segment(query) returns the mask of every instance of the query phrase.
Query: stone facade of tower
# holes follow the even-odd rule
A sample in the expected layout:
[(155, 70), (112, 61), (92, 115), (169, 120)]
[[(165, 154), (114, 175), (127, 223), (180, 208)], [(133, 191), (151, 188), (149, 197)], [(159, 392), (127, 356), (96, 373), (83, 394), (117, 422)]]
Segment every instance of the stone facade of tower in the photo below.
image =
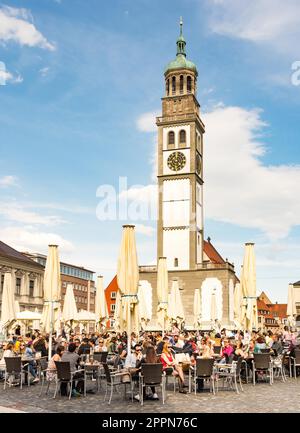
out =
[[(170, 287), (173, 279), (178, 279), (185, 310), (186, 324), (191, 326), (193, 322), (193, 306), (195, 289), (200, 289), (202, 304), (202, 329), (208, 329), (213, 326), (211, 322), (210, 311), (212, 295), (215, 295), (217, 307), (217, 320), (224, 326), (233, 327), (233, 291), (237, 280), (234, 271), (234, 266), (219, 256), (215, 260), (211, 244), (204, 241), (203, 206), (203, 138), (205, 127), (200, 116), (200, 106), (197, 100), (197, 68), (191, 61), (187, 60), (185, 49), (186, 43), (183, 37), (181, 22), (180, 35), (177, 41), (177, 52), (176, 59), (168, 64), (164, 72), (165, 84), (165, 94), (162, 100), (162, 116), (157, 118), (158, 136), (158, 184), (159, 188), (158, 207), (157, 242), (157, 258), (166, 257), (168, 266)], [(153, 290), (153, 315), (152, 326), (155, 327), (157, 302), (156, 291), (156, 267), (149, 267), (141, 266), (140, 271), (140, 280), (148, 281), (151, 285)]]

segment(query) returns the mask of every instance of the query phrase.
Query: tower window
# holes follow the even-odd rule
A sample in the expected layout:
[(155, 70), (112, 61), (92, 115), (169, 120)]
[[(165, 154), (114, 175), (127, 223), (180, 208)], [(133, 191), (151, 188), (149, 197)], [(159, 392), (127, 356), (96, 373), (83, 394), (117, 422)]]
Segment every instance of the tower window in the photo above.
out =
[(186, 142), (186, 131), (184, 130), (180, 130), (179, 136), (179, 140), (180, 144), (185, 144)]
[(182, 95), (183, 92), (184, 78), (182, 74), (180, 77), (180, 92)]
[(190, 93), (191, 93), (192, 89), (192, 79), (189, 75), (187, 78), (187, 92)]
[(169, 95), (169, 78), (166, 83), (166, 93), (168, 97)]
[(175, 94), (176, 90), (176, 78), (174, 75), (172, 78), (172, 93)]
[(175, 258), (174, 261), (174, 267), (178, 267), (178, 258)]
[(168, 146), (171, 146), (175, 144), (175, 133), (172, 131), (171, 130), (168, 134)]

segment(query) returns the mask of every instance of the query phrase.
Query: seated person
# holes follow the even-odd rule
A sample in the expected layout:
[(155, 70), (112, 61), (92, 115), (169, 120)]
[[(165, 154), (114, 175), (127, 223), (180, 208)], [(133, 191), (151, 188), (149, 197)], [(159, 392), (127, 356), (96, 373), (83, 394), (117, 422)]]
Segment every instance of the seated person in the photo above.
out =
[(179, 383), (179, 392), (182, 393), (186, 394), (186, 390), (184, 388), (184, 376), (183, 372), (182, 367), (177, 364), (175, 359), (171, 351), (172, 347), (169, 343), (165, 343), (163, 349), (163, 351), (160, 358), (163, 365), (163, 368), (166, 373), (170, 372), (172, 375), (178, 377)]
[[(64, 362), (70, 362), (70, 368), (71, 372), (73, 372), (77, 370), (79, 363), (80, 358), (78, 354), (76, 352), (75, 354), (76, 347), (75, 343), (70, 343), (68, 347), (68, 351), (64, 351), (61, 357), (61, 361)], [(72, 395), (76, 397), (83, 393), (84, 387), (84, 383), (82, 379), (83, 375), (83, 372), (78, 372), (78, 374), (74, 375), (73, 383), (72, 387), (73, 391), (72, 390)], [(62, 383), (61, 386), (61, 394), (63, 395), (67, 395), (66, 383)], [(77, 380), (77, 384), (75, 384), (76, 379)]]

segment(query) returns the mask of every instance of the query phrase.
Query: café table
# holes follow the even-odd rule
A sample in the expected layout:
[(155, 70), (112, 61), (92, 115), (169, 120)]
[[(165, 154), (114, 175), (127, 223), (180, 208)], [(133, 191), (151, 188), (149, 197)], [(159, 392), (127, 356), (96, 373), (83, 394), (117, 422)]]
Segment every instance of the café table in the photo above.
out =
[(90, 361), (82, 361), (80, 362), (80, 366), (84, 371), (84, 396), (86, 396), (86, 384), (88, 376), (92, 377), (96, 376), (97, 388), (97, 392), (101, 391), (100, 390), (101, 384), (101, 371), (102, 365), (100, 362), (96, 361), (92, 361), (88, 360)]

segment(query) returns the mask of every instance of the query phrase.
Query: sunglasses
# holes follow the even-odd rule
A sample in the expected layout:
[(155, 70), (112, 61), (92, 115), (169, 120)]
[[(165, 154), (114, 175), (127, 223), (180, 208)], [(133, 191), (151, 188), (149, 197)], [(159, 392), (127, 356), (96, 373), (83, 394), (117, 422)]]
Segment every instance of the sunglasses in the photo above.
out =
[(141, 351), (141, 349), (135, 349), (136, 353), (137, 352)]

